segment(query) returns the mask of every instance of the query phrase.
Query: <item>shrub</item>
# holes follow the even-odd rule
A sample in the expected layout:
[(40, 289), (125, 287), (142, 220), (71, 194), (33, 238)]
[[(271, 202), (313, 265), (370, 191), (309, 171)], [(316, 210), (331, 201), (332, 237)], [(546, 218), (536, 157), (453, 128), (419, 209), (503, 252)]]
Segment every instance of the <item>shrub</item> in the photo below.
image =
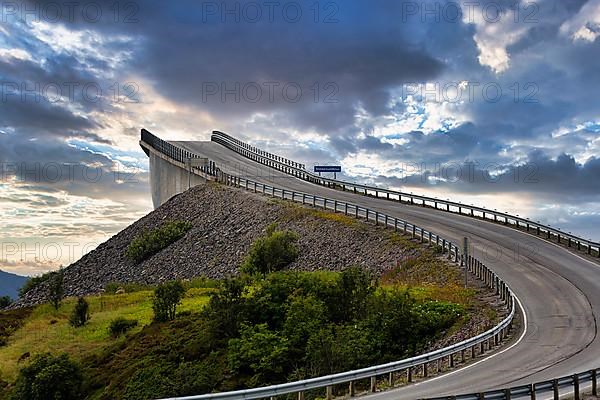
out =
[(54, 356), (49, 353), (45, 353), (33, 357), (29, 364), (20, 370), (15, 386), (12, 397), (13, 400), (45, 400), (49, 399), (72, 400), (78, 400), (82, 398), (81, 388), (83, 379), (79, 366), (70, 360), (67, 354), (63, 354), (58, 356)]
[(171, 281), (173, 282), (168, 282), (157, 287), (154, 292), (153, 301), (154, 321), (161, 322), (170, 321), (175, 318), (176, 308), (181, 301), (185, 292), (185, 289), (181, 282), (177, 281)]
[(122, 317), (119, 317), (110, 322), (109, 331), (112, 337), (117, 337), (125, 333), (137, 325), (139, 321), (132, 319), (126, 319)]
[(13, 301), (10, 296), (1, 296), (0, 299), (0, 309), (5, 308), (12, 304)]
[(89, 305), (87, 301), (83, 297), (79, 297), (74, 309), (69, 319), (70, 324), (75, 328), (84, 326), (90, 318), (89, 311)]
[(297, 259), (298, 255), (298, 249), (295, 243), (299, 237), (296, 233), (289, 231), (276, 231), (273, 224), (267, 230), (267, 235), (256, 240), (252, 245), (249, 252), (242, 265), (242, 271), (251, 274), (259, 273), (264, 275), (281, 269)]
[(279, 334), (268, 329), (266, 324), (261, 324), (254, 326), (242, 325), (240, 331), (241, 337), (229, 340), (228, 353), (227, 357), (230, 370), (240, 373), (251, 375), (250, 382), (251, 385), (263, 384), (280, 380), (285, 377), (284, 373), (289, 361), (288, 358), (288, 340)]
[(185, 221), (171, 221), (164, 224), (160, 227), (151, 231), (145, 231), (134, 239), (129, 245), (126, 251), (126, 255), (131, 259), (137, 263), (141, 262), (164, 249), (184, 236), (186, 232), (192, 228), (192, 224)]

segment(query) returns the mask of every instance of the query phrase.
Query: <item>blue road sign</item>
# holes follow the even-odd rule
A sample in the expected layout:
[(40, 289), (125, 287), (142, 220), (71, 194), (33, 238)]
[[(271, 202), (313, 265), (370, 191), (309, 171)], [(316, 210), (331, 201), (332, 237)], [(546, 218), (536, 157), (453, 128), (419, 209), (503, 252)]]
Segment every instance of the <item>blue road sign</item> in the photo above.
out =
[(341, 166), (314, 166), (314, 172), (341, 172)]

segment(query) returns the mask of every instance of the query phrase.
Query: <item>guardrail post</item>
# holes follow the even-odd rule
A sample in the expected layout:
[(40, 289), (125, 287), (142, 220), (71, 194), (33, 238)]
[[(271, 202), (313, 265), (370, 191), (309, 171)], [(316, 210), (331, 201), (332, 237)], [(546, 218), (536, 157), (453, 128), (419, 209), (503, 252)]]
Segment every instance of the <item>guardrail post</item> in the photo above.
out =
[(344, 214), (347, 215), (348, 215), (348, 205), (349, 204), (345, 203)]
[(480, 344), (480, 354), (482, 354), (482, 356), (485, 352), (485, 343), (483, 340)]
[(465, 363), (465, 350), (463, 350), (465, 349), (461, 350), (461, 363)]
[(473, 360), (476, 356), (476, 349), (475, 351), (476, 346), (472, 346), (471, 349), (471, 357)]
[(536, 400), (536, 389), (535, 384), (531, 384), (529, 389), (530, 393), (530, 399), (532, 400)]
[(573, 377), (573, 388), (574, 386), (573, 392), (574, 396), (574, 400), (580, 400), (580, 385), (579, 378), (578, 374), (574, 374)]
[(326, 386), (326, 398), (327, 400), (331, 400), (333, 397), (333, 387), (331, 385), (327, 385), (329, 386)]
[(422, 369), (423, 374), (422, 374), (424, 378), (428, 377), (428, 372), (427, 363), (424, 363), (423, 366), (423, 371)]
[(305, 392), (302, 391), (298, 392), (297, 400), (304, 400), (304, 393)]
[(373, 393), (376, 391), (376, 376), (372, 376), (370, 379), (370, 386), (369, 390), (372, 394)]
[(338, 204), (337, 200), (334, 200), (334, 213), (337, 213), (337, 204)]
[(509, 389), (505, 389), (504, 392), (504, 396), (506, 400), (510, 400), (511, 398), (511, 390)]
[(407, 382), (412, 382), (412, 370), (409, 366), (409, 368), (407, 368), (406, 372)]
[(598, 395), (597, 386), (597, 370), (595, 369), (591, 371), (592, 373), (592, 394), (593, 396), (597, 396)]
[(452, 368), (454, 367), (454, 354), (451, 354), (447, 357), (449, 357), (449, 367)]
[(393, 387), (394, 382), (393, 377), (393, 372), (390, 372), (388, 375), (388, 385), (391, 387)]
[(355, 382), (351, 381), (349, 383), (349, 397), (354, 397), (355, 395), (355, 388), (354, 383)]
[(558, 380), (556, 379), (554, 379), (552, 383), (553, 391), (553, 396), (554, 400), (559, 400), (560, 398), (559, 393), (559, 389)]
[(378, 223), (379, 217), (379, 212), (376, 211), (375, 214), (375, 224), (377, 227)]
[(416, 227), (413, 223), (412, 228), (412, 238), (415, 238), (416, 234)]
[(316, 202), (315, 197), (316, 196), (312, 195), (312, 206), (315, 207), (316, 207)]
[(421, 236), (420, 234), (421, 239), (421, 243), (424, 243), (424, 232), (422, 227), (420, 230), (421, 232)]

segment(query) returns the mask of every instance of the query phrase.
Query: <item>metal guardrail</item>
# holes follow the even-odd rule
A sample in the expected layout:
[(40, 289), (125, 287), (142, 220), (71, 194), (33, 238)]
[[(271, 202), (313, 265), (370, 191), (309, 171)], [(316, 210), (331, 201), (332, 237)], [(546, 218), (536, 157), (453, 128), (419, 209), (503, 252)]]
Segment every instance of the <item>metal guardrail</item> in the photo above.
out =
[(338, 180), (321, 177), (287, 163), (283, 163), (254, 151), (254, 147), (248, 145), (222, 132), (214, 131), (210, 139), (252, 160), (313, 183), (333, 188), (395, 201), (430, 207), (440, 210), (473, 217), (478, 217), (486, 220), (513, 226), (517, 228), (559, 244), (563, 244), (570, 248), (575, 247), (579, 250), (600, 258), (600, 243), (591, 241), (546, 225), (506, 213), (475, 206), (432, 197), (424, 196)]
[[(491, 270), (482, 262), (471, 256), (463, 257), (457, 244), (423, 228), (404, 220), (357, 205), (307, 193), (288, 190), (268, 185), (245, 178), (231, 175), (221, 171), (213, 164), (212, 174), (217, 177), (217, 181), (253, 192), (280, 198), (339, 212), (361, 218), (410, 235), (421, 240), (440, 247), (442, 254), (447, 254), (448, 258), (466, 267), (473, 274), (495, 292), (510, 311), (508, 315), (496, 326), (483, 333), (459, 343), (418, 356), (398, 361), (340, 373), (293, 382), (259, 388), (178, 398), (178, 400), (207, 399), (232, 400), (268, 398), (297, 392), (299, 400), (303, 400), (305, 391), (322, 388), (326, 389), (326, 398), (331, 399), (334, 385), (349, 384), (349, 395), (354, 395), (356, 381), (370, 379), (369, 391), (376, 391), (377, 377), (387, 375), (389, 383), (393, 385), (394, 372), (405, 371), (407, 381), (412, 381), (414, 373), (421, 373), (422, 378), (429, 375), (429, 364), (437, 361), (437, 372), (440, 368), (441, 362), (446, 359), (450, 368), (454, 367), (457, 357), (464, 363), (466, 352), (470, 350), (471, 359), (499, 345), (509, 332), (516, 313), (516, 299), (509, 287)], [(146, 131), (142, 131), (142, 140), (167, 156), (174, 155), (179, 156), (182, 149), (172, 148), (177, 147), (160, 139)], [(191, 153), (185, 157), (197, 156)]]
[[(551, 380), (504, 389), (495, 390), (477, 393), (466, 394), (432, 398), (426, 400), (508, 400), (519, 397), (528, 397), (532, 400), (536, 400), (539, 395), (552, 393), (553, 400), (559, 400), (561, 396), (573, 396), (573, 400), (580, 400), (581, 395), (586, 392), (585, 384), (591, 385), (591, 394), (598, 397), (598, 372), (600, 368), (587, 371)], [(569, 389), (569, 393), (561, 393), (561, 389)]]
[(283, 157), (265, 151), (256, 147), (250, 145), (225, 133), (218, 131), (213, 131), (213, 135), (221, 135), (234, 143), (238, 146), (259, 155), (264, 158), (296, 168), (304, 170), (305, 169), (305, 165)]

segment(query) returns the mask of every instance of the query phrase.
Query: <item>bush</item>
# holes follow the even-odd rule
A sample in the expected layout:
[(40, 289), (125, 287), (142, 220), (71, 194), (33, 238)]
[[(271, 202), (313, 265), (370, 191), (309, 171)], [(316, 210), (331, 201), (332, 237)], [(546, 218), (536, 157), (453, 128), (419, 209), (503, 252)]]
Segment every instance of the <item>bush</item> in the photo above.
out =
[(82, 398), (81, 391), (83, 377), (81, 372), (79, 366), (70, 360), (67, 354), (63, 354), (58, 356), (54, 356), (49, 353), (34, 356), (29, 364), (20, 370), (12, 396), (12, 400), (45, 400), (49, 399), (72, 400), (78, 400)]
[(173, 281), (161, 285), (156, 288), (154, 292), (153, 301), (154, 321), (161, 322), (170, 321), (174, 319), (176, 314), (176, 307), (181, 301), (185, 292), (185, 289), (181, 282), (177, 281)]
[(0, 299), (0, 309), (6, 308), (7, 307), (13, 303), (13, 301), (10, 296), (1, 296)]
[(281, 269), (297, 259), (298, 255), (298, 249), (295, 243), (299, 237), (296, 233), (289, 231), (275, 231), (275, 225), (271, 225), (267, 230), (267, 235), (256, 240), (252, 245), (249, 252), (242, 265), (242, 271), (251, 274), (259, 273), (265, 275), (272, 272), (281, 270)]
[(75, 328), (84, 326), (90, 318), (89, 311), (89, 305), (87, 301), (83, 297), (79, 297), (74, 309), (69, 319), (70, 324)]
[(109, 331), (112, 337), (117, 337), (125, 333), (137, 325), (139, 321), (131, 319), (126, 319), (122, 317), (119, 317), (110, 322)]
[(228, 357), (229, 368), (234, 372), (251, 375), (250, 382), (251, 385), (261, 385), (279, 381), (285, 378), (285, 371), (288, 364), (288, 339), (275, 332), (270, 331), (265, 324), (260, 324), (253, 327), (243, 324), (240, 330), (241, 337), (229, 340)]
[(141, 262), (164, 249), (184, 236), (186, 232), (192, 228), (192, 224), (185, 221), (172, 221), (164, 224), (160, 227), (150, 232), (145, 231), (134, 239), (129, 245), (126, 251), (126, 255), (131, 259), (137, 263)]

